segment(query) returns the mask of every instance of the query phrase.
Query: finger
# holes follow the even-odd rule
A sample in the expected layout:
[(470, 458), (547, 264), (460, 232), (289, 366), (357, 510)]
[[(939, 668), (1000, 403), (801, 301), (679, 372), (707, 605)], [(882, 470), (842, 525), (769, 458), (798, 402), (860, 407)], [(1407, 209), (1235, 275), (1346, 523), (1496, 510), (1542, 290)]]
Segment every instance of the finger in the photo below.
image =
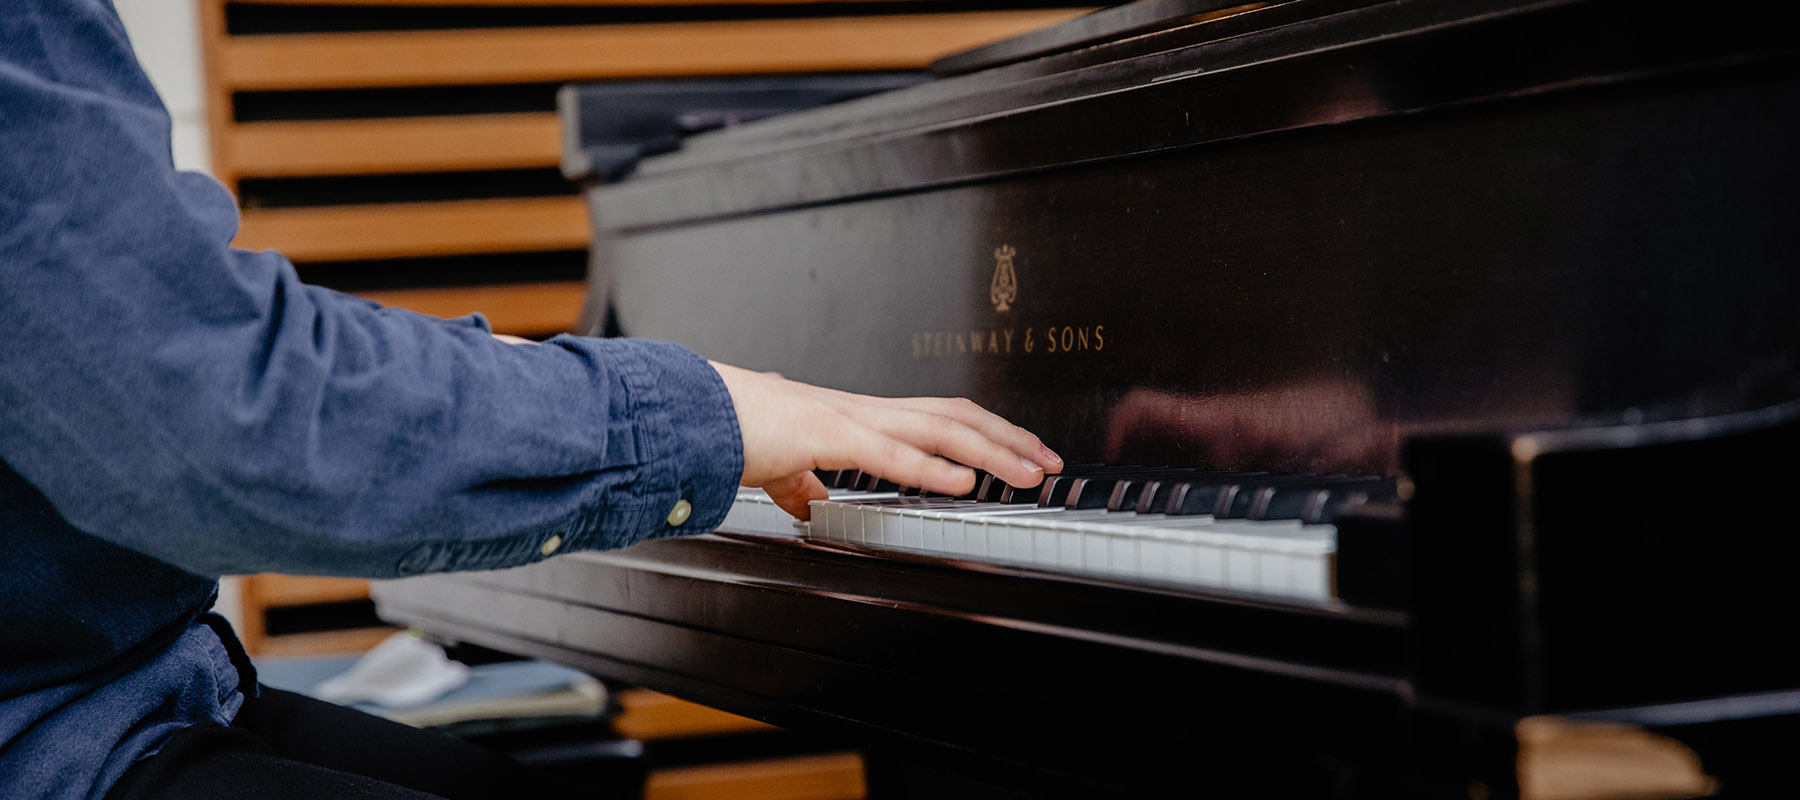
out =
[(1037, 485), (1045, 475), (1043, 467), (984, 435), (980, 432), (953, 418), (932, 413), (902, 408), (890, 408), (868, 411), (865, 423), (888, 435), (909, 443), (927, 452), (944, 456), (959, 463), (988, 471), (1012, 486), (1026, 488)]
[(817, 460), (816, 466), (826, 469), (857, 469), (878, 475), (900, 486), (918, 487), (935, 493), (955, 495), (965, 494), (974, 488), (975, 473), (969, 468), (932, 455), (913, 445), (846, 416), (835, 435), (829, 439), (835, 446)]
[(1009, 449), (1050, 472), (1059, 472), (1063, 465), (1062, 458), (1052, 451), (1035, 435), (995, 414), (966, 398), (906, 398), (897, 402), (898, 407), (938, 414), (955, 420)]
[(810, 520), (810, 501), (827, 499), (828, 493), (822, 482), (811, 472), (803, 472), (764, 486), (764, 490), (777, 505), (796, 519), (803, 520)]
[(950, 417), (996, 441), (1051, 472), (1060, 472), (1064, 460), (1048, 447), (1035, 435), (966, 398), (915, 397), (907, 398), (890, 398), (862, 395), (829, 388), (808, 386), (807, 388), (845, 411), (860, 408), (902, 408), (939, 414)]

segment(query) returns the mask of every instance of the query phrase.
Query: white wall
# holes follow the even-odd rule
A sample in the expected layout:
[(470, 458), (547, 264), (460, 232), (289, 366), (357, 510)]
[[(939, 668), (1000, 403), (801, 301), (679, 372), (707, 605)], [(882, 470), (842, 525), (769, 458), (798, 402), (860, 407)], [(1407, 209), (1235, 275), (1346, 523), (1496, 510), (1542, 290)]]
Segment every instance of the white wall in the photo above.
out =
[[(210, 164), (198, 16), (195, 0), (114, 0), (140, 61), (162, 98), (172, 117), (173, 155), (176, 166), (182, 170), (209, 171)], [(241, 589), (235, 579), (228, 578), (221, 582), (220, 597), (215, 609), (227, 618), (236, 629), (242, 630)]]
[(173, 146), (175, 162), (180, 169), (206, 171), (210, 162), (206, 127), (204, 83), (197, 8), (194, 0), (113, 0), (141, 61), (171, 114), (173, 125)]

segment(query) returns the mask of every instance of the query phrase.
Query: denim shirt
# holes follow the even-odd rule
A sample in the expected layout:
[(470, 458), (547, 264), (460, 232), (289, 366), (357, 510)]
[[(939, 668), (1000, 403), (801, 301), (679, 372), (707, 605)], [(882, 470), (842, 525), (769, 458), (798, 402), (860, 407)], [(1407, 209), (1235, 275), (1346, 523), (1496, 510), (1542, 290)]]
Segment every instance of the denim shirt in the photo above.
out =
[[(219, 183), (172, 167), (168, 118), (137, 63), (109, 0), (9, 0), (0, 16), (0, 590), (0, 797), (100, 797), (133, 764), (187, 725), (230, 722), (243, 699), (225, 640), (204, 618), (222, 575), (264, 571), (380, 578), (434, 571), (508, 567), (575, 550), (619, 547), (648, 538), (706, 531), (722, 520), (743, 467), (740, 439), (730, 398), (716, 372), (696, 354), (662, 342), (559, 337), (538, 346), (496, 342), (480, 317), (443, 321), (305, 285), (281, 255), (230, 249), (237, 222), (234, 201)], [(681, 525), (669, 525), (670, 510), (685, 498), (694, 510)]]

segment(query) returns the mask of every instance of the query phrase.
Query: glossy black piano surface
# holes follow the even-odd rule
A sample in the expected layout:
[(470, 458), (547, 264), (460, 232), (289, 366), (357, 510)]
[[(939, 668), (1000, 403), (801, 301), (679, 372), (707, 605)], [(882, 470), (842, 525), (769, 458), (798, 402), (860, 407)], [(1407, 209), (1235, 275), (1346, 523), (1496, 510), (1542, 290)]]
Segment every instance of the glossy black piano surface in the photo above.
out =
[(1132, 36), (1038, 56), (934, 82), (699, 136), (588, 192), (596, 231), (590, 312), (599, 330), (674, 340), (719, 360), (873, 394), (965, 394), (1037, 431), (1072, 461), (1366, 476), (1391, 482), (1399, 498), (1339, 511), (1332, 595), (1305, 601), (807, 539), (722, 534), (560, 558), (510, 572), (408, 580), (376, 588), (383, 614), (444, 636), (560, 660), (782, 724), (826, 730), (1028, 793), (1194, 795), (1196, 779), (1220, 791), (1350, 796), (1517, 794), (1517, 721), (1537, 715), (1621, 721), (1682, 740), (1729, 794), (1792, 784), (1777, 745), (1796, 736), (1800, 664), (1787, 650), (1798, 544), (1786, 509), (1800, 409), (1800, 282), (1795, 275), (1800, 77), (1795, 35), (1774, 9), (1592, 1), (1291, 0), (1162, 27), (1133, 20)]

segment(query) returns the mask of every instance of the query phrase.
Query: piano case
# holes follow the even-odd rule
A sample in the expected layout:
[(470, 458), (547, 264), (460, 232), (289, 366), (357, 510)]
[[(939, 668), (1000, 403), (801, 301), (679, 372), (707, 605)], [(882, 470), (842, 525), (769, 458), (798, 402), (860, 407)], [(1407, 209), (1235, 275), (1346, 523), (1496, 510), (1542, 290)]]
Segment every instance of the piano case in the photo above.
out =
[(875, 752), (1034, 796), (1189, 796), (1203, 790), (1278, 796), (1545, 796), (1544, 724), (1644, 735), (1675, 757), (1663, 796), (1770, 791), (1797, 778), (1778, 746), (1800, 733), (1800, 665), (1781, 631), (1797, 608), (1786, 578), (1800, 548), (1777, 500), (1798, 475), (1791, 454), (1800, 413), (1800, 282), (1795, 279), (1800, 84), (1794, 31), (1772, 9), (1593, 0), (1294, 0), (1229, 7), (1214, 3), (1135, 5), (944, 62), (940, 80), (693, 137), (587, 192), (595, 230), (589, 313), (595, 331), (674, 340), (718, 360), (865, 393), (966, 395), (1036, 431), (1074, 461), (1394, 476), (1401, 499), (1352, 509), (1339, 518), (1334, 598), (1297, 602), (730, 531), (485, 574), (407, 579), (374, 588), (382, 615), (441, 636), (557, 660), (779, 724), (851, 736)]

